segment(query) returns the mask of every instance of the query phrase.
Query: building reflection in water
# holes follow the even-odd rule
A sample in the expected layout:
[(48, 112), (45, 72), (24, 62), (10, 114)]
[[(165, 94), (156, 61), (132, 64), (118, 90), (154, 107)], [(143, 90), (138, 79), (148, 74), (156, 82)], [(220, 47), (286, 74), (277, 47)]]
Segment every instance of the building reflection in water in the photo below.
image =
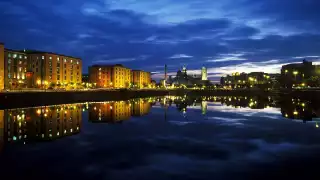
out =
[(0, 110), (0, 129), (1, 143), (0, 147), (2, 147), (7, 143), (22, 143), (24, 144), (35, 141), (49, 141), (64, 137), (69, 136), (76, 134), (80, 132), (82, 117), (81, 109), (83, 105), (81, 104), (65, 104), (67, 105), (46, 106), (31, 108), (10, 109), (4, 110)]
[(131, 116), (141, 116), (145, 115), (149, 113), (153, 104), (155, 100), (155, 98), (146, 98), (144, 99), (134, 99), (126, 101), (105, 102), (95, 103), (89, 103), (89, 121), (93, 122), (112, 123), (121, 123), (122, 121), (130, 119)]
[[(175, 104), (178, 110), (184, 114), (186, 114), (187, 108), (194, 106), (200, 106), (202, 114), (207, 114), (208, 102), (214, 102), (222, 104), (220, 105), (230, 106), (236, 108), (264, 109), (267, 108), (281, 108), (281, 112), (282, 116), (289, 119), (293, 119), (302, 120), (303, 122), (310, 121), (315, 121), (317, 127), (319, 127), (318, 122), (320, 115), (320, 105), (317, 103), (312, 103), (308, 101), (302, 99), (294, 98), (270, 97), (272, 96), (258, 97), (249, 97), (243, 96), (239, 97), (229, 96), (220, 96), (198, 97), (175, 96), (166, 96), (166, 102), (170, 102)], [(160, 101), (164, 101), (161, 98)]]

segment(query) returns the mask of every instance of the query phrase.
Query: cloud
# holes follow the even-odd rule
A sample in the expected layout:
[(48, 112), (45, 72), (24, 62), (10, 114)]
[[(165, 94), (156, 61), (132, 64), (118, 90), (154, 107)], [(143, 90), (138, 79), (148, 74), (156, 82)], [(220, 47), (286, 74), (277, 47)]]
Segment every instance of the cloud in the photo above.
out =
[[(0, 17), (3, 21), (0, 30), (0, 41), (4, 42), (7, 48), (18, 49), (29, 48), (56, 52), (73, 56), (80, 56), (83, 60), (83, 70), (87, 71), (87, 66), (95, 63), (124, 62), (134, 68), (143, 68), (148, 71), (162, 71), (164, 63), (170, 66), (169, 72), (175, 74), (182, 64), (186, 64), (190, 70), (198, 73), (203, 64), (208, 67), (210, 80), (216, 81), (219, 75), (234, 71), (260, 71), (277, 72), (282, 64), (299, 61), (304, 58), (319, 62), (320, 33), (316, 30), (320, 28), (320, 19), (318, 11), (319, 1), (311, 0), (307, 2), (296, 0), (267, 0), (247, 0), (235, 1), (231, 0), (173, 1), (165, 0), (159, 1), (139, 0), (141, 1), (125, 0), (110, 1), (106, 0), (93, 0), (89, 2), (84, 0), (74, 1), (50, 0), (44, 2), (1, 0), (0, 5)], [(107, 53), (108, 57), (101, 57)]]
[(218, 57), (218, 58), (207, 60), (207, 62), (218, 62), (233, 61), (244, 61), (248, 59), (244, 58), (243, 59), (244, 53), (233, 53), (235, 54), (229, 53), (231, 54), (220, 54)]
[(92, 62), (94, 63), (117, 63), (126, 62), (138, 60), (135, 58), (120, 58), (118, 59), (112, 59), (100, 60), (96, 60)]
[(190, 58), (194, 57), (189, 55), (183, 54), (176, 54), (168, 58), (172, 59), (176, 59), (186, 58)]

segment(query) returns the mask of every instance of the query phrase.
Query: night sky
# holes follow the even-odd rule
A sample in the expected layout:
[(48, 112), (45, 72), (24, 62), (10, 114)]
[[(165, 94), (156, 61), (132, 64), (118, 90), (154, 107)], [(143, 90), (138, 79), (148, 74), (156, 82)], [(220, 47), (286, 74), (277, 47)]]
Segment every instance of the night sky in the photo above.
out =
[(198, 70), (204, 65), (208, 67), (209, 78), (215, 82), (224, 74), (234, 72), (250, 72), (254, 71), (279, 72), (281, 65), (291, 62), (299, 62), (304, 58), (315, 62), (320, 60), (320, 0), (314, 0), (89, 0), (0, 0), (0, 42), (5, 43), (6, 48), (15, 49), (34, 49), (59, 53), (83, 58), (83, 71), (87, 72), (87, 66), (94, 64), (113, 64), (120, 63), (133, 69), (141, 69), (157, 73), (152, 77), (158, 80), (162, 77), (164, 64), (168, 64), (169, 70), (173, 75), (185, 63), (188, 70)]

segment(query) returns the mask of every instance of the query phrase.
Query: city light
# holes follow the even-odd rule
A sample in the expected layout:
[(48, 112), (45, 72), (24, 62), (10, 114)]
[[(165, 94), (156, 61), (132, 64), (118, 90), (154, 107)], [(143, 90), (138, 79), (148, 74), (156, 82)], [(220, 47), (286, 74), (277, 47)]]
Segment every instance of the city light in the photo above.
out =
[(298, 74), (298, 71), (294, 71), (293, 74), (296, 75)]

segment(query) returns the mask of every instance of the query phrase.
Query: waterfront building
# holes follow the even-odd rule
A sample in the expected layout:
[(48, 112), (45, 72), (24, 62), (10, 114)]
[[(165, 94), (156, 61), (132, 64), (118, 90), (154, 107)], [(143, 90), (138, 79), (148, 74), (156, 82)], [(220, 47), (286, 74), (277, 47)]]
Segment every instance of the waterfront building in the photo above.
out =
[(208, 80), (207, 75), (207, 68), (204, 66), (203, 65), (201, 72), (201, 77), (202, 75), (201, 80), (203, 81), (207, 81)]
[(302, 63), (295, 63), (289, 64), (282, 66), (281, 71), (281, 83), (282, 87), (286, 88), (299, 87), (309, 87), (307, 86), (314, 87), (318, 87), (320, 84), (320, 65), (313, 65), (312, 62), (309, 62), (305, 60), (304, 59)]
[(25, 88), (27, 84), (27, 77), (26, 79), (28, 64), (28, 55), (24, 52), (7, 49), (4, 49), (4, 88), (7, 89)]
[(89, 68), (89, 79), (90, 83), (94, 84), (95, 87), (102, 88), (129, 88), (131, 83), (131, 70), (119, 64), (115, 64), (117, 65), (94, 65), (90, 67)]
[(151, 85), (151, 74), (150, 72), (146, 72), (141, 70), (132, 70), (131, 73), (131, 78), (133, 87), (142, 88), (150, 87)]
[(62, 87), (71, 88), (75, 88), (82, 83), (82, 62), (80, 58), (73, 57), (49, 52), (33, 51), (27, 51), (29, 58), (29, 68), (33, 74), (33, 84), (39, 87), (43, 87), (45, 88), (58, 86)]
[(57, 85), (67, 87), (74, 87), (82, 83), (82, 62), (80, 58), (73, 57), (49, 52), (45, 52), (29, 50), (25, 50), (19, 51), (17, 50), (5, 49), (3, 44), (0, 44), (0, 89), (10, 89), (38, 87), (39, 88), (47, 88), (51, 86), (53, 87)]
[(234, 88), (253, 87), (257, 86), (258, 87), (272, 87), (277, 83), (280, 76), (280, 74), (272, 74), (261, 72), (242, 73), (236, 72), (237, 73), (232, 73), (232, 75), (228, 75), (224, 77), (221, 77), (220, 82), (221, 85), (226, 86), (230, 86)]
[(174, 77), (170, 76), (168, 80), (167, 79), (168, 84), (179, 85), (177, 86), (182, 85), (188, 86), (209, 85), (210, 83), (211, 82), (207, 80), (207, 69), (204, 67), (202, 67), (201, 72), (201, 74), (193, 74), (189, 75), (187, 69), (185, 65), (184, 67), (183, 65), (182, 70), (178, 70), (176, 76)]

